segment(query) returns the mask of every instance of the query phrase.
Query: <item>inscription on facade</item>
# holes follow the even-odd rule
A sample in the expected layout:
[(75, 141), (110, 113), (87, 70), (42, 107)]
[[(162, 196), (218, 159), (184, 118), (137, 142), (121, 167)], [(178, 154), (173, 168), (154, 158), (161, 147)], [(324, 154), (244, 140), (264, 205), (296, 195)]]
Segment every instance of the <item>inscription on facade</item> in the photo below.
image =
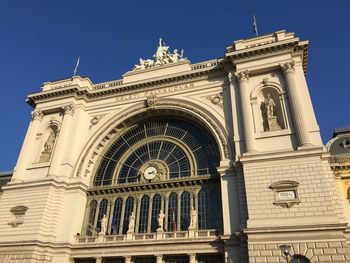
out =
[(115, 101), (120, 102), (134, 99), (143, 98), (149, 97), (161, 94), (170, 93), (190, 89), (194, 87), (194, 84), (192, 83), (188, 84), (186, 84), (173, 86), (162, 88), (154, 90), (145, 91), (131, 94), (129, 94), (117, 97)]

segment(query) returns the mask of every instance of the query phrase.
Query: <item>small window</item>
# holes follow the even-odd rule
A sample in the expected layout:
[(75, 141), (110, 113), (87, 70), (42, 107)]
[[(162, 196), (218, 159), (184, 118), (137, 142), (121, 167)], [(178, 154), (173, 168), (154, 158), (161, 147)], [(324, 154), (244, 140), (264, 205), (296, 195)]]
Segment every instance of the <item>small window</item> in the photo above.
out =
[(272, 184), (269, 188), (273, 190), (275, 194), (275, 201), (272, 203), (275, 205), (287, 208), (289, 208), (296, 204), (300, 204), (300, 201), (297, 189), (299, 184), (298, 182), (290, 181), (280, 181)]
[(8, 223), (10, 225), (13, 227), (17, 227), (19, 225), (24, 223), (25, 214), (28, 209), (26, 206), (20, 206), (22, 205), (14, 207), (10, 210), (13, 214), (13, 220)]

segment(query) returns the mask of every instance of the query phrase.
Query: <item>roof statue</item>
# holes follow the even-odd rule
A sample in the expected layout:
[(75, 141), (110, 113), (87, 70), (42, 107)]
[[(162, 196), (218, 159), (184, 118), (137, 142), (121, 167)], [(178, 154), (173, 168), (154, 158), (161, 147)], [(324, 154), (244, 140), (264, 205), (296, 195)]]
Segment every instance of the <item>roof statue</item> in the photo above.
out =
[(150, 59), (145, 59), (139, 58), (139, 64), (135, 65), (133, 71), (143, 70), (149, 68), (162, 65), (179, 62), (187, 59), (182, 57), (184, 52), (182, 49), (180, 54), (179, 54), (177, 49), (174, 49), (172, 53), (169, 50), (169, 46), (166, 45), (162, 40), (162, 38), (159, 39), (159, 44), (157, 48), (156, 52), (153, 56), (154, 60)]

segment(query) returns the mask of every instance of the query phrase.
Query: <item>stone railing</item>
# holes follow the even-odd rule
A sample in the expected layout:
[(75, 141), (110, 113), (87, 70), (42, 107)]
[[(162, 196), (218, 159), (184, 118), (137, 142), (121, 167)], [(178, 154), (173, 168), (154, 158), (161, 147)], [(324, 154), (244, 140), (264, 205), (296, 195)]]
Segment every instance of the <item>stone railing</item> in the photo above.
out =
[(195, 70), (207, 68), (209, 67), (213, 67), (218, 65), (218, 61), (216, 60), (212, 60), (214, 61), (208, 61), (204, 62), (191, 65), (191, 70)]
[(106, 235), (100, 234), (97, 236), (75, 236), (76, 240), (76, 244), (87, 244), (96, 243), (119, 242), (124, 242), (141, 241), (146, 242), (149, 240), (166, 240), (177, 239), (200, 238), (214, 238), (216, 239), (219, 235), (219, 231), (213, 229), (208, 230), (191, 230), (185, 231), (167, 232), (147, 233), (141, 234), (137, 234), (129, 233), (125, 235)]
[(98, 84), (93, 86), (93, 90), (97, 90), (111, 87), (119, 86), (123, 84), (123, 80), (116, 80), (114, 81), (106, 82)]

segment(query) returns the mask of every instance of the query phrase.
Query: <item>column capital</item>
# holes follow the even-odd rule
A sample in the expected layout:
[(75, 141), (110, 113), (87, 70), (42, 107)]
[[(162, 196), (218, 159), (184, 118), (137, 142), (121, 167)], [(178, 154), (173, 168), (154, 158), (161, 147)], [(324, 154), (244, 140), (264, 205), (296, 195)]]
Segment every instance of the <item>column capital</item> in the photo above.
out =
[(249, 79), (249, 71), (247, 70), (245, 71), (236, 72), (235, 75), (239, 81), (248, 81)]
[(70, 105), (67, 105), (62, 108), (64, 112), (65, 116), (67, 114), (71, 115), (75, 114), (74, 113), (75, 108), (73, 104), (68, 104)]
[(295, 70), (294, 65), (295, 67), (295, 63), (294, 61), (290, 61), (285, 63), (280, 64), (281, 68), (282, 68), (283, 72), (287, 73), (292, 72), (296, 71)]
[(32, 120), (37, 120), (42, 121), (44, 115), (42, 111), (40, 110), (34, 110), (31, 115), (32, 115)]
[(234, 71), (229, 71), (228, 74), (228, 78), (230, 82), (233, 82), (234, 80), (235, 75), (236, 75)]

